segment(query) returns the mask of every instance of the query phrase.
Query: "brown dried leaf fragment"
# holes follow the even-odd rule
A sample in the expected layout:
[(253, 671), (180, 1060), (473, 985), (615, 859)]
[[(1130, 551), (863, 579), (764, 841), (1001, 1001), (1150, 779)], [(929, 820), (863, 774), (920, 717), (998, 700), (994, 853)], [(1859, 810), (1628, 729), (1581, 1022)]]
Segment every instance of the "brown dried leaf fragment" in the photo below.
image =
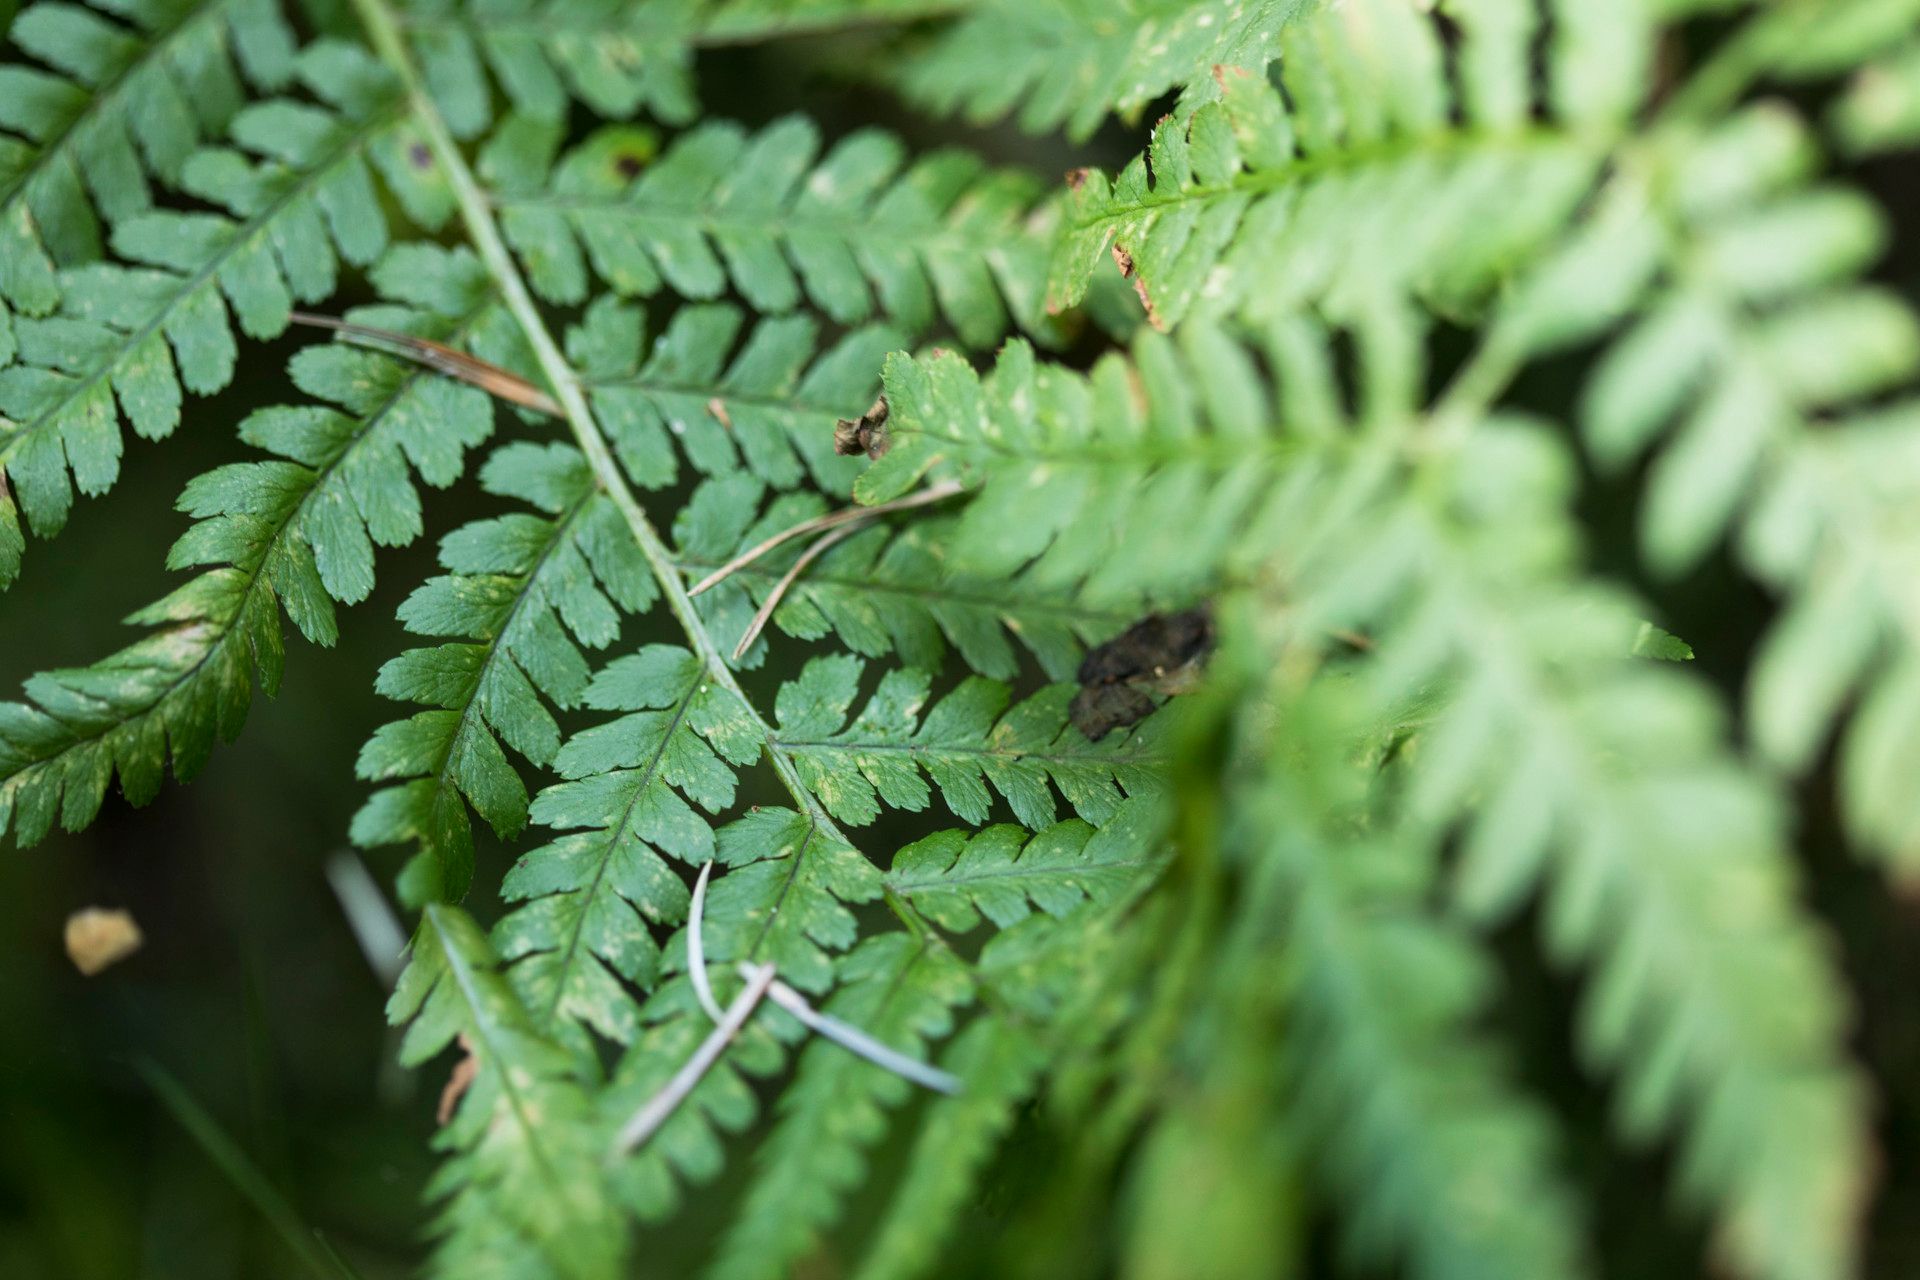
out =
[(864, 415), (857, 419), (843, 419), (836, 421), (834, 441), (836, 453), (842, 456), (864, 454), (870, 459), (877, 460), (887, 452), (891, 443), (886, 427), (891, 412), (886, 398), (883, 394)]
[(65, 924), (64, 941), (68, 956), (82, 974), (91, 977), (131, 955), (142, 946), (144, 939), (142, 932), (130, 913), (122, 909), (90, 907), (71, 914)]
[(436, 1110), (436, 1121), (439, 1126), (445, 1126), (452, 1118), (460, 1100), (478, 1077), (479, 1061), (473, 1050), (473, 1044), (466, 1032), (459, 1032), (458, 1043), (464, 1055), (454, 1067), (440, 1096)]
[(1165, 325), (1158, 316), (1144, 280), (1136, 275), (1134, 257), (1127, 248), (1116, 241), (1111, 248), (1112, 256), (1123, 278), (1130, 279), (1149, 321), (1155, 328), (1164, 330)]
[(411, 360), (444, 375), (469, 383), (496, 397), (549, 416), (564, 417), (564, 410), (552, 397), (523, 376), (438, 342), (394, 331), (297, 311), (289, 315), (293, 323), (336, 331), (348, 342)]
[(1170, 696), (1193, 688), (1215, 643), (1211, 609), (1203, 606), (1171, 615), (1152, 614), (1086, 655), (1077, 673), (1082, 688), (1070, 707), (1070, 721), (1088, 739), (1096, 742), (1114, 729), (1126, 727), (1146, 717), (1157, 705), (1151, 694)]

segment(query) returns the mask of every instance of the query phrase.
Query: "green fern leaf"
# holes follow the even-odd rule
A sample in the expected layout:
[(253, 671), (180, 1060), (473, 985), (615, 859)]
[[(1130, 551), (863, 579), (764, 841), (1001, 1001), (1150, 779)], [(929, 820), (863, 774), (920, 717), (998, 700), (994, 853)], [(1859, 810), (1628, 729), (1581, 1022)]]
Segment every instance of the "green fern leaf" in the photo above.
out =
[(1792, 771), (1809, 768), (1853, 699), (1863, 704), (1843, 738), (1845, 816), (1868, 844), (1893, 856), (1902, 872), (1920, 814), (1909, 789), (1893, 780), (1920, 756), (1920, 737), (1895, 725), (1911, 706), (1920, 653), (1911, 576), (1899, 566), (1916, 552), (1902, 497), (1877, 476), (1900, 476), (1919, 436), (1910, 408), (1885, 409), (1886, 400), (1909, 393), (1920, 366), (1920, 320), (1906, 304), (1859, 282), (1882, 251), (1886, 232), (1872, 203), (1845, 188), (1807, 185), (1816, 145), (1809, 129), (1782, 106), (1762, 103), (1708, 130), (1674, 131), (1659, 156), (1673, 184), (1628, 189), (1624, 200), (1661, 234), (1641, 316), (1613, 344), (1588, 385), (1583, 426), (1590, 449), (1604, 467), (1617, 471), (1654, 451), (1642, 528), (1646, 560), (1665, 575), (1686, 571), (1731, 533), (1744, 563), (1791, 602), (1764, 642), (1751, 683), (1750, 712), (1756, 743), (1767, 756)]
[[(1587, 1275), (1574, 1199), (1559, 1169), (1551, 1120), (1543, 1110), (1516, 1096), (1492, 1047), (1471, 1029), (1496, 984), (1489, 956), (1460, 928), (1428, 907), (1440, 849), (1424, 831), (1365, 833), (1343, 813), (1364, 806), (1365, 775), (1327, 747), (1300, 751), (1301, 744), (1341, 742), (1350, 736), (1309, 709), (1275, 723), (1271, 762), (1242, 813), (1256, 814), (1265, 853), (1235, 909), (1251, 921), (1283, 914), (1289, 923), (1277, 955), (1251, 961), (1263, 968), (1279, 960), (1288, 976), (1290, 1030), (1282, 1051), (1303, 1135), (1341, 1201), (1353, 1258), (1364, 1265), (1386, 1265), (1403, 1253), (1413, 1275), (1435, 1280), (1489, 1280)], [(1328, 813), (1335, 830), (1315, 830), (1307, 814)]]
[(478, 1274), (550, 1276), (579, 1280), (608, 1280), (619, 1273), (625, 1251), (624, 1224), (597, 1181), (572, 1175), (598, 1157), (588, 1095), (570, 1074), (573, 1059), (537, 1035), (473, 920), (455, 907), (429, 903), (410, 949), (409, 962), (387, 1006), (390, 1022), (409, 1025), (400, 1051), (403, 1065), (418, 1066), (442, 1053), (458, 1036), (476, 1071), (435, 1145), (450, 1154), (430, 1192), (450, 1200), (436, 1227), (440, 1237), (431, 1274), (448, 1277)]
[[(1248, 351), (1221, 331), (1194, 323), (1172, 340), (1144, 330), (1134, 342), (1133, 361), (1107, 356), (1086, 376), (1040, 362), (1023, 342), (1009, 343), (986, 379), (951, 352), (919, 360), (901, 353), (889, 358), (885, 376), (892, 447), (855, 483), (855, 497), (866, 504), (893, 499), (929, 479), (958, 480), (981, 491), (957, 518), (942, 552), (957, 570), (987, 578), (1010, 572), (1041, 588), (1071, 592), (1086, 605), (1139, 612), (1144, 598), (1187, 604), (1224, 577), (1256, 572), (1267, 544), (1246, 534), (1268, 508), (1280, 509), (1305, 479), (1287, 481), (1292, 445), (1265, 432), (1276, 405)], [(1332, 399), (1331, 373), (1311, 322), (1273, 325), (1262, 345), (1289, 374), (1286, 408), (1304, 428), (1324, 420)]]
[(748, 329), (744, 312), (725, 303), (681, 306), (651, 342), (644, 341), (640, 313), (604, 296), (589, 307), (582, 323), (568, 334), (568, 355), (586, 380), (589, 403), (633, 482), (649, 489), (669, 487), (679, 479), (678, 450), (705, 476), (729, 476), (745, 469), (777, 489), (792, 489), (808, 478), (830, 492), (846, 493), (858, 468), (855, 460), (836, 456), (832, 445), (834, 420), (859, 416), (873, 400), (880, 361), (905, 343), (901, 333), (880, 325), (848, 332), (822, 352), (819, 322), (803, 313), (765, 319)]
[(432, 93), (456, 136), (471, 139), (491, 124), (494, 108), (485, 87), (489, 73), (516, 111), (536, 119), (560, 122), (576, 97), (602, 118), (627, 119), (644, 110), (663, 121), (687, 125), (697, 116), (691, 61), (700, 47), (751, 42), (881, 22), (907, 21), (952, 10), (961, 0), (657, 0), (642, 6), (550, 0), (516, 0), (506, 5), (457, 0), (415, 0), (402, 16)]
[[(866, 1172), (866, 1151), (886, 1132), (885, 1109), (898, 1106), (908, 1093), (908, 1083), (828, 1041), (815, 1041), (801, 1053), (795, 1082), (782, 1094), (780, 1119), (762, 1150), (757, 1174), (727, 1234), (711, 1274), (718, 1280), (784, 1277), (811, 1250), (817, 1232), (831, 1225), (845, 1209), (845, 1198)], [(951, 1030), (954, 1009), (972, 1001), (972, 985), (966, 970), (948, 951), (900, 932), (867, 938), (839, 965), (841, 986), (826, 1010), (893, 1046), (914, 1053)]]
[(988, 0), (925, 50), (902, 60), (887, 71), (886, 80), (911, 101), (937, 113), (958, 112), (978, 124), (1017, 114), (1019, 125), (1030, 132), (1062, 128), (1074, 139), (1085, 139), (1111, 112), (1132, 121), (1147, 104), (1173, 89), (1204, 93), (1212, 67), (1225, 66), (1261, 71), (1277, 55), (1276, 34), (1316, 6), (1312, 0), (1255, 0), (1247, 4), (1220, 0), (1040, 0), (1035, 3)]
[[(387, 244), (387, 224), (367, 164), (374, 161), (417, 213), (430, 214), (445, 200), (408, 159), (397, 85), (367, 56), (344, 44), (323, 41), (302, 52), (291, 67), (326, 107), (286, 100), (252, 104), (232, 116), (231, 136), (260, 159), (225, 149), (201, 149), (181, 162), (181, 187), (229, 212), (130, 211), (116, 221), (110, 240), (114, 252), (135, 267), (95, 262), (61, 272), (57, 312), (12, 321), (19, 361), (0, 370), (0, 462), (15, 497), (0, 496), (10, 526), (16, 499), (34, 533), (51, 537), (65, 524), (74, 490), (98, 496), (117, 480), (122, 453), (121, 416), (145, 439), (167, 437), (181, 421), (184, 389), (206, 396), (229, 384), (238, 355), (228, 310), (249, 338), (271, 338), (284, 330), (295, 299), (311, 301), (334, 291), (339, 256), (360, 265), (377, 259)], [(0, 552), (0, 587), (11, 581), (18, 553)]]
[[(1643, 62), (1653, 35), (1634, 4), (1615, 8), (1600, 23), (1565, 20), (1554, 36), (1553, 76), (1544, 86), (1548, 122), (1537, 121), (1527, 83), (1531, 4), (1457, 4), (1459, 88), (1449, 79), (1443, 34), (1432, 16), (1401, 0), (1360, 0), (1297, 22), (1284, 32), (1281, 87), (1246, 72), (1220, 71), (1221, 99), (1160, 123), (1148, 151), (1111, 180), (1089, 173), (1076, 182), (1054, 258), (1049, 296), (1055, 307), (1074, 303), (1110, 256), (1130, 278), (1155, 323), (1171, 327), (1192, 311), (1278, 317), (1310, 304), (1348, 313), (1386, 291), (1412, 292), (1442, 311), (1476, 313), (1510, 270), (1548, 245), (1591, 189), (1633, 102), (1618, 78)], [(1582, 69), (1607, 67), (1605, 79)]]
[[(56, 823), (75, 831), (91, 822), (116, 771), (128, 801), (143, 805), (157, 793), (169, 756), (177, 779), (197, 774), (218, 738), (231, 741), (244, 719), (254, 683), (276, 692), (284, 660), (281, 609), (310, 642), (332, 644), (338, 632), (333, 602), (356, 603), (372, 590), (374, 547), (405, 545), (421, 533), (420, 499), (407, 471), (440, 488), (459, 475), (466, 452), (491, 430), (492, 408), (484, 394), (383, 356), (334, 344), (304, 349), (290, 366), (299, 387), (339, 408), (311, 406), (260, 409), (241, 424), (241, 438), (279, 457), (217, 468), (188, 484), (179, 506), (197, 519), (168, 554), (171, 568), (215, 566), (130, 619), (160, 630), (91, 667), (42, 673), (27, 683), (28, 702), (0, 704), (0, 835), (11, 826), (20, 845), (36, 843)], [(441, 300), (453, 316), (391, 305), (359, 313), (385, 326), (457, 338), (500, 319), (489, 284), (471, 255), (416, 248), (391, 254), (376, 275), (393, 296)]]
[(519, 835), (529, 814), (525, 788), (502, 748), (504, 742), (537, 766), (551, 765), (560, 751), (560, 730), (543, 699), (565, 709), (591, 697), (582, 645), (601, 649), (617, 638), (621, 612), (643, 612), (657, 597), (657, 588), (611, 501), (596, 490), (584, 459), (569, 446), (516, 443), (499, 449), (480, 472), (483, 488), (530, 504), (544, 515), (522, 513), (471, 523), (447, 537), (440, 555), (450, 574), (427, 581), (400, 609), (401, 621), (415, 634), (458, 637), (455, 643), (407, 651), (383, 667), (375, 687), (386, 696), (435, 708), (378, 729), (361, 753), (358, 772), (370, 780), (406, 779), (371, 796), (352, 826), (355, 843), (371, 846), (418, 841), (421, 854), (403, 875), (404, 896), (414, 902), (463, 896), (471, 875), (473, 855), (467, 803), (504, 839)]
[[(1188, 531), (1178, 557), (1186, 584), (1235, 580), (1243, 564), (1285, 577), (1292, 626), (1320, 635), (1369, 634), (1378, 724), (1405, 698), (1439, 683), (1451, 696), (1418, 742), (1413, 804), (1432, 822), (1464, 831), (1460, 900), (1476, 919), (1503, 918), (1545, 878), (1552, 949), (1593, 965), (1601, 977), (1584, 1014), (1594, 1055), (1624, 1075), (1622, 1122), (1633, 1134), (1688, 1127), (1691, 1181), (1719, 1202), (1735, 1254), (1764, 1277), (1830, 1275), (1850, 1246), (1846, 1212), (1792, 1212), (1843, 1181), (1863, 1142), (1855, 1083), (1841, 1064), (1836, 983), (1793, 896), (1770, 789), (1728, 757), (1717, 721), (1686, 684), (1628, 655), (1638, 611), (1611, 593), (1574, 585), (1566, 507), (1571, 461), (1537, 429), (1514, 420), (1453, 418), (1447, 447), (1418, 455), (1420, 484), (1392, 484), (1401, 434), (1424, 424), (1423, 336), (1404, 311), (1379, 307), (1357, 331), (1357, 409), (1346, 414), (1326, 336), (1295, 324), (1261, 343), (1297, 381), (1289, 393), (1314, 410), (1292, 417), (1290, 437), (1254, 436), (1273, 416), (1257, 386), (1230, 393), (1216, 376), (1149, 378), (1173, 351), (1162, 339), (1139, 344), (1146, 406), (1101, 396), (1103, 369), (1086, 378), (1038, 365), (1015, 345), (985, 381), (952, 357), (891, 359), (886, 377), (896, 444), (855, 486), (868, 499), (888, 498), (929, 474), (962, 476), (980, 488), (944, 553), (974, 573), (1019, 559), (1097, 593), (1160, 581), (1170, 525)], [(1215, 422), (1242, 424), (1229, 457), (1195, 431), (1191, 386), (1238, 409)], [(1741, 1011), (1789, 989), (1796, 1018), (1764, 1025)], [(1184, 354), (1211, 350), (1216, 367), (1253, 370), (1214, 334)], [(1751, 897), (1739, 921), (1721, 919), (1714, 906), (1738, 882)], [(1633, 1053), (1628, 1029), (1649, 1027), (1674, 1058)], [(1110, 445), (1101, 470), (1078, 464), (1097, 423)], [(1145, 430), (1157, 413), (1187, 426), (1183, 434)], [(1748, 1028), (1738, 1041), (1707, 1036), (1707, 1024)], [(1660, 752), (1628, 746), (1659, 724)], [(1015, 494), (1030, 527), (1006, 531)], [(1222, 527), (1170, 515), (1223, 511)], [(1518, 309), (1545, 288), (1531, 282), (1514, 291)], [(1625, 925), (1602, 931), (1602, 905)]]
[(1053, 332), (1035, 283), (1046, 261), (1050, 217), (1033, 180), (955, 151), (936, 152), (906, 166), (902, 144), (877, 130), (852, 134), (821, 156), (818, 128), (800, 117), (786, 117), (751, 135), (735, 125), (708, 121), (680, 136), (655, 160), (650, 136), (626, 126), (603, 130), (554, 162), (558, 129), (511, 120), (488, 146), (503, 234), (520, 256), (534, 289), (551, 301), (574, 304), (586, 298), (589, 268), (622, 296), (649, 297), (667, 288), (688, 299), (715, 299), (731, 284), (758, 312), (788, 313), (806, 299), (840, 324), (855, 324), (882, 313), (910, 331), (925, 332), (939, 315), (970, 346), (991, 346), (1012, 323), (1042, 335)]
[[(810, 817), (790, 810), (759, 808), (715, 832), (714, 858), (732, 870), (712, 883), (706, 905), (704, 941), (714, 987), (722, 999), (738, 984), (733, 966), (742, 961), (775, 963), (783, 981), (815, 993), (833, 986), (836, 954), (854, 944), (859, 930), (849, 906), (873, 901), (883, 893), (878, 872), (860, 855)], [(789, 1017), (776, 1013), (759, 1016), (659, 1131), (613, 1174), (620, 1199), (645, 1221), (667, 1217), (679, 1206), (681, 1181), (707, 1182), (725, 1162), (715, 1131), (744, 1129), (758, 1113), (758, 1102), (740, 1073), (762, 1076), (778, 1071), (787, 1057), (783, 1045), (801, 1030)], [(641, 1019), (649, 1025), (627, 1051), (605, 1093), (604, 1108), (612, 1131), (662, 1087), (711, 1027), (685, 975), (687, 953), (684, 929), (665, 949), (662, 968), (680, 975), (662, 984), (644, 1006)]]
[(508, 901), (527, 901), (497, 925), (494, 943), (513, 964), (512, 977), (542, 1028), (558, 1030), (563, 1021), (590, 1027), (617, 1044), (633, 1042), (640, 1025), (638, 1006), (621, 982), (649, 991), (658, 979), (659, 955), (647, 923), (675, 924), (685, 919), (689, 895), (666, 857), (697, 867), (716, 856), (715, 834), (706, 816), (733, 805), (737, 767), (757, 759), (762, 743), (750, 716), (731, 691), (714, 686), (693, 653), (673, 646), (650, 645), (603, 668), (584, 693), (587, 707), (629, 713), (574, 735), (552, 762), (567, 781), (542, 792), (532, 807), (536, 822), (571, 833), (522, 857), (501, 887)]
[[(1016, 639), (1055, 681), (1073, 677), (1086, 646), (1103, 641), (1137, 619), (1128, 609), (1088, 606), (1063, 589), (1036, 587), (1023, 572), (999, 579), (960, 572), (934, 550), (952, 535), (949, 521), (922, 515), (891, 526), (875, 525), (832, 547), (791, 584), (771, 617), (776, 630), (807, 641), (833, 634), (854, 653), (874, 658), (895, 654), (909, 666), (937, 670), (950, 648), (973, 670), (995, 680), (1012, 681), (1021, 669)], [(747, 477), (732, 475), (700, 486), (675, 520), (676, 564), (689, 578), (700, 579), (768, 537), (826, 513), (826, 505), (814, 494), (783, 494), (761, 508), (764, 489)], [(735, 571), (696, 601), (707, 630), (723, 648), (736, 643), (756, 610), (805, 550), (798, 541)], [(764, 664), (770, 645), (758, 638), (738, 663), (749, 670)]]
[(153, 0), (86, 7), (66, 2), (30, 5), (5, 29), (9, 43), (40, 65), (16, 62), (0, 68), (0, 367), (10, 361), (9, 308), (31, 315), (49, 314), (60, 302), (59, 270), (95, 262), (102, 256), (103, 222), (116, 223), (152, 208), (152, 178), (175, 184), (196, 144), (217, 138), (246, 100), (248, 87), (278, 91), (294, 77), (295, 49), (291, 28), (269, 0), (192, 0), (185, 5)]
[(897, 1280), (931, 1274), (939, 1260), (941, 1248), (984, 1167), (1015, 1119), (1017, 1106), (1030, 1095), (1047, 1057), (1026, 1028), (1010, 1020), (982, 1016), (956, 1038), (941, 1064), (965, 1082), (962, 1095), (936, 1101), (928, 1111), (896, 1191), (855, 1276), (857, 1280)]
[(813, 659), (776, 697), (776, 744), (792, 758), (801, 776), (834, 819), (858, 826), (873, 823), (884, 805), (916, 812), (928, 807), (931, 795), (923, 773), (936, 784), (947, 807), (964, 822), (985, 823), (996, 790), (1028, 829), (1039, 831), (1056, 818), (1055, 787), (1086, 823), (1102, 824), (1122, 805), (1121, 786), (1134, 795), (1154, 789), (1155, 724), (1093, 745), (1066, 722), (1073, 686), (1056, 685), (1010, 708), (1007, 687), (973, 677), (928, 707), (930, 676), (916, 671), (888, 671), (858, 715), (849, 720), (863, 664), (856, 657), (839, 656)]
[(953, 932), (969, 932), (984, 918), (1003, 929), (1030, 917), (1031, 903), (1049, 916), (1064, 916), (1089, 902), (1109, 902), (1160, 867), (1159, 824), (1152, 819), (1159, 798), (1136, 798), (1123, 803), (1097, 831), (1084, 820), (1066, 820), (1029, 835), (1021, 828), (1008, 825), (987, 826), (973, 833), (945, 830), (901, 848), (885, 877), (886, 886), (931, 922)]

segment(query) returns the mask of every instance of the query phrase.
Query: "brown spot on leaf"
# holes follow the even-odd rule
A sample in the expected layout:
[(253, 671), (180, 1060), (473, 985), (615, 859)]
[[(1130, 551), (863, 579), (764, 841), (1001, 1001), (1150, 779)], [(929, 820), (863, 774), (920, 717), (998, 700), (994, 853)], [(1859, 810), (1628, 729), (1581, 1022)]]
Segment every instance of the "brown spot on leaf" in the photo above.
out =
[(882, 394), (864, 415), (857, 419), (836, 421), (834, 441), (836, 453), (842, 456), (852, 456), (863, 454), (875, 461), (887, 452), (891, 443), (887, 427), (890, 411), (886, 397)]
[(144, 940), (142, 932), (130, 913), (122, 909), (91, 907), (71, 914), (65, 923), (64, 942), (69, 958), (83, 975), (91, 977), (131, 955), (141, 947)]
[(436, 1111), (437, 1125), (444, 1126), (452, 1119), (459, 1102), (477, 1078), (479, 1061), (473, 1051), (472, 1042), (465, 1031), (458, 1035), (458, 1042), (464, 1056), (454, 1067), (440, 1096)]
[(724, 400), (717, 396), (710, 399), (707, 403), (707, 410), (729, 433), (734, 429), (731, 417)]
[(432, 168), (433, 161), (431, 151), (424, 143), (414, 142), (407, 148), (407, 158), (410, 165), (415, 169), (423, 172)]
[(1112, 256), (1123, 277), (1132, 280), (1134, 290), (1141, 303), (1150, 324), (1159, 329), (1165, 329), (1164, 323), (1157, 313), (1145, 281), (1137, 275), (1135, 259), (1128, 249), (1117, 242), (1112, 247)]
[(1173, 695), (1193, 687), (1215, 642), (1210, 608), (1203, 606), (1171, 615), (1151, 614), (1084, 657), (1077, 674), (1082, 687), (1070, 707), (1070, 721), (1088, 739), (1096, 742), (1114, 729), (1129, 726), (1146, 717), (1157, 705), (1151, 694)]

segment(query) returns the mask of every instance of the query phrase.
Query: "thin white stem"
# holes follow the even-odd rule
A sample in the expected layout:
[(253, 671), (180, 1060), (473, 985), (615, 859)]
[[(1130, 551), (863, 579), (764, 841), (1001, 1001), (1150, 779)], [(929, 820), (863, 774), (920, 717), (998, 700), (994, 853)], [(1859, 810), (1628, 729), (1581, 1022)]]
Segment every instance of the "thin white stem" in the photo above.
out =
[(731, 656), (737, 663), (758, 637), (792, 584), (808, 565), (834, 545), (869, 527), (868, 522), (850, 522), (826, 534), (814, 542), (779, 579), (750, 621)]
[(919, 492), (888, 502), (868, 507), (854, 506), (801, 522), (768, 538), (715, 570), (687, 591), (688, 598), (697, 596), (791, 539), (810, 533), (827, 530), (849, 522), (938, 502), (961, 492), (964, 486), (954, 481), (943, 481)]
[(716, 1024), (722, 1022), (725, 1015), (714, 996), (707, 973), (702, 932), (704, 899), (713, 863), (709, 859), (701, 868), (692, 896), (687, 933), (687, 955), (689, 976), (702, 1007)]
[(775, 966), (768, 963), (757, 966), (742, 965), (746, 984), (725, 1011), (718, 1024), (689, 1059), (662, 1088), (641, 1106), (618, 1134), (611, 1154), (612, 1158), (623, 1157), (645, 1143), (685, 1100), (749, 1019), (775, 979)]
[[(955, 1096), (963, 1090), (960, 1078), (897, 1051), (850, 1024), (814, 1009), (804, 996), (787, 984), (776, 980), (768, 987), (767, 996), (811, 1029), (877, 1066), (931, 1090)], [(743, 962), (739, 968), (744, 975), (753, 971), (753, 967)]]

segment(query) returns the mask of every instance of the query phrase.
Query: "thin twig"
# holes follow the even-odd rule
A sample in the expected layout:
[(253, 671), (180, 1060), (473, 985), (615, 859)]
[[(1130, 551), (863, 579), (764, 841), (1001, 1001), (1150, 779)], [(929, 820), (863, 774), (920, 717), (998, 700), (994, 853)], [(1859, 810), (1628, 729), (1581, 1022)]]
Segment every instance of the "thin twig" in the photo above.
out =
[[(776, 979), (767, 990), (767, 996), (811, 1029), (882, 1068), (931, 1090), (950, 1095), (959, 1095), (963, 1084), (958, 1077), (901, 1053), (846, 1022), (818, 1011), (797, 991)], [(739, 968), (744, 975), (753, 967), (743, 962)]]
[(692, 1091), (752, 1015), (774, 980), (775, 966), (767, 962), (759, 966), (744, 965), (745, 986), (725, 1011), (720, 1021), (695, 1052), (662, 1089), (647, 1100), (620, 1131), (611, 1154), (616, 1158), (630, 1153), (650, 1138)]
[(416, 336), (296, 310), (290, 314), (291, 322), (338, 332), (350, 342), (388, 351), (475, 386), (499, 398), (554, 417), (565, 417), (561, 405), (530, 381), (503, 368), (446, 345)]
[(799, 523), (767, 539), (715, 570), (687, 591), (688, 598), (697, 596), (744, 567), (793, 538), (830, 529), (849, 522), (929, 504), (956, 495), (965, 487), (956, 481), (944, 481), (905, 497), (868, 507), (853, 506)]
[(869, 522), (850, 522), (822, 536), (813, 543), (780, 578), (754, 615), (731, 655), (734, 661), (738, 662), (767, 624), (778, 605), (791, 585), (805, 568), (832, 546), (869, 527)]
[(703, 910), (705, 894), (713, 864), (709, 859), (701, 869), (692, 895), (687, 933), (687, 955), (689, 976), (702, 1007), (716, 1024), (722, 1022), (724, 1014), (713, 994), (706, 970), (703, 937)]

